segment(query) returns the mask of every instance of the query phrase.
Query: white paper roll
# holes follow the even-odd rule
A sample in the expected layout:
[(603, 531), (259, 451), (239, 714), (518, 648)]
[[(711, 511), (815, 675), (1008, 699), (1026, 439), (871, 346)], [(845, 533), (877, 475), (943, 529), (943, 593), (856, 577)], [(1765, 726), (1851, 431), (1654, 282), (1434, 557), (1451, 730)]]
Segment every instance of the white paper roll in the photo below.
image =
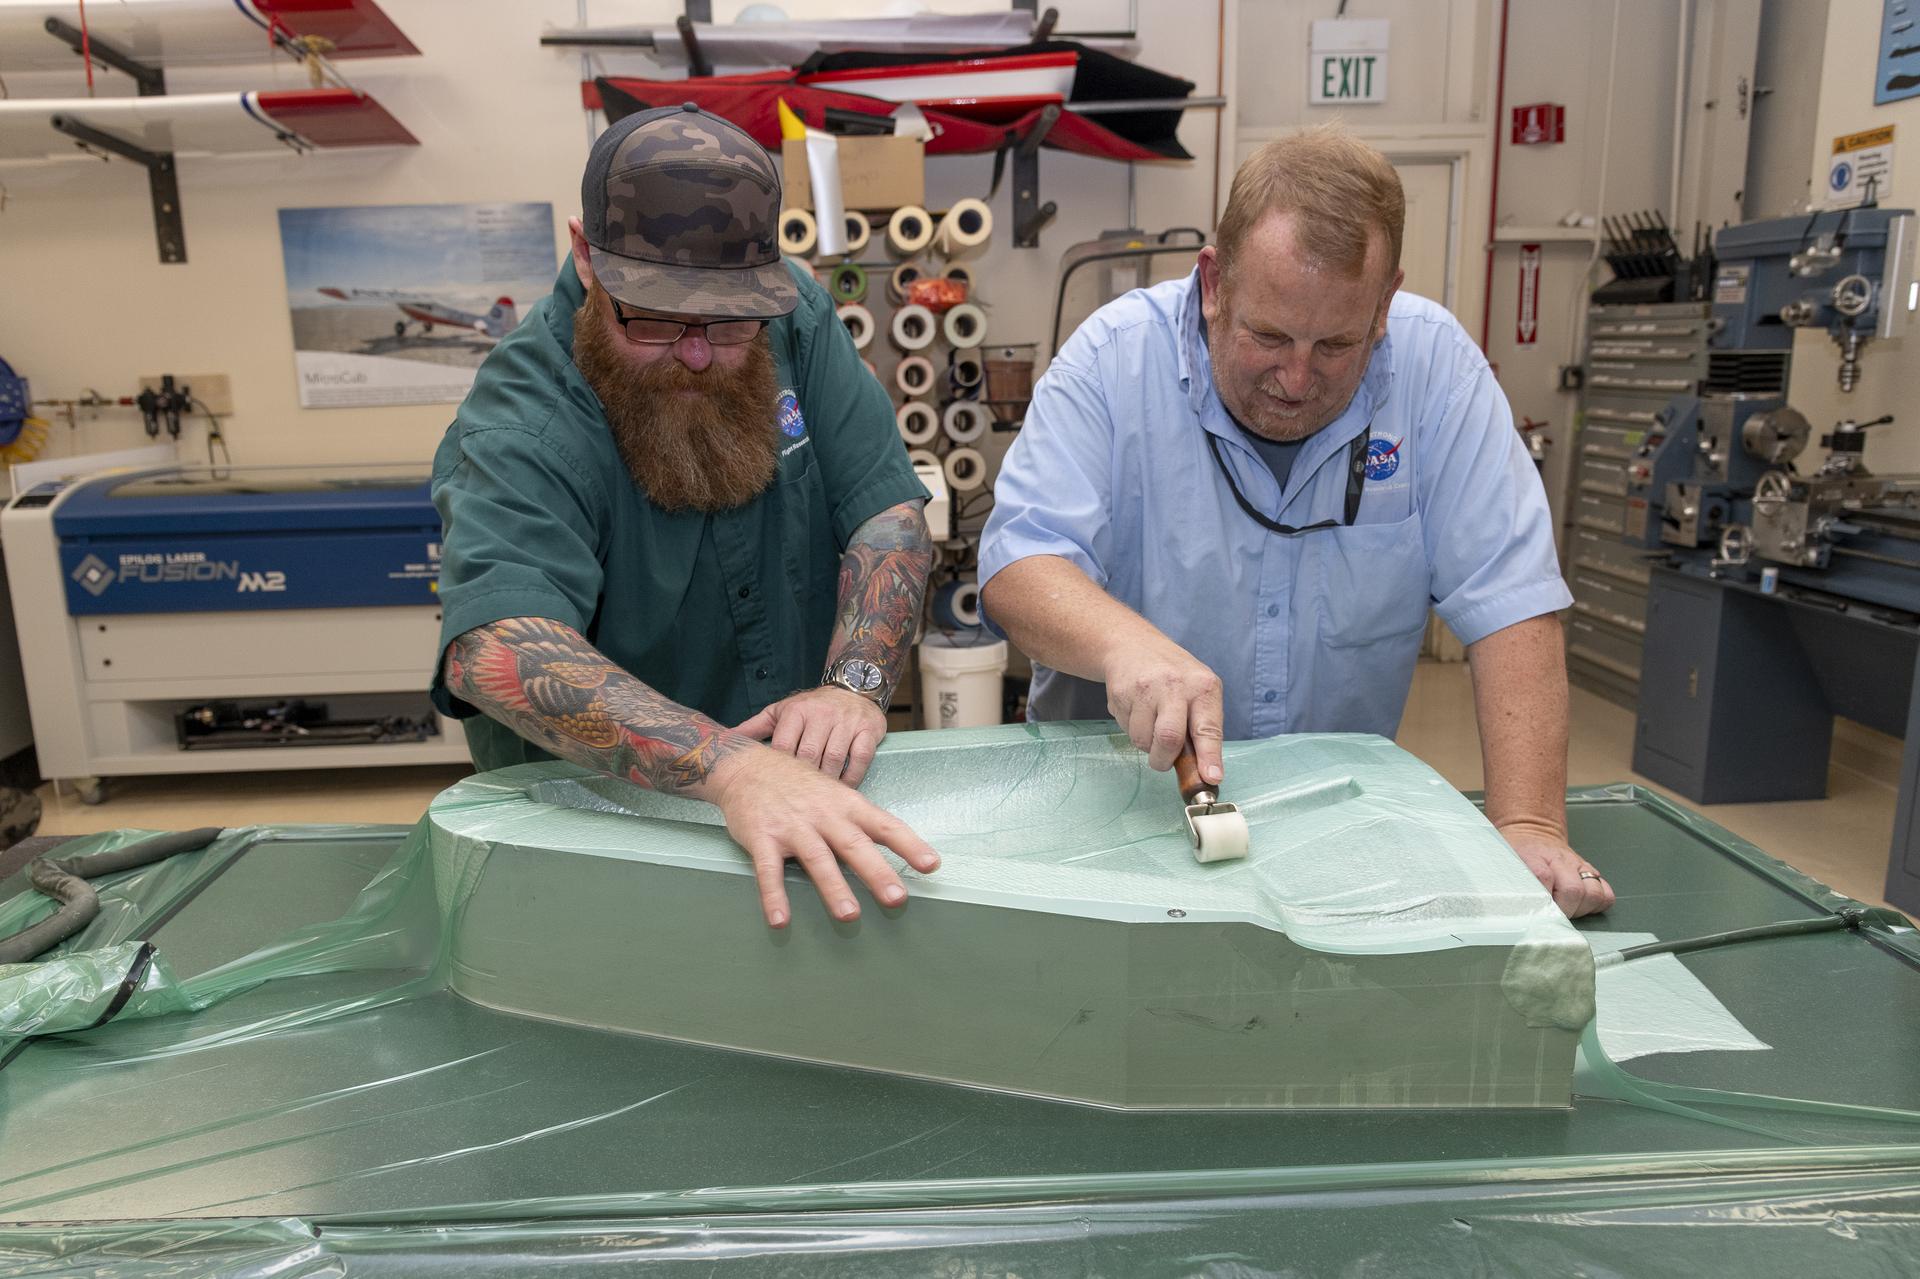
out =
[(944, 326), (945, 335), (949, 344), (958, 349), (965, 349), (978, 346), (986, 335), (987, 327), (986, 316), (980, 307), (971, 303), (962, 303), (951, 308), (945, 313)]
[(940, 416), (933, 406), (922, 401), (910, 401), (896, 410), (896, 422), (898, 431), (903, 441), (910, 446), (921, 446), (931, 442), (940, 429)]
[[(933, 342), (940, 331), (940, 323), (926, 307), (915, 305), (908, 305), (898, 309), (893, 318), (891, 331), (894, 344), (904, 351), (917, 351), (925, 348)], [(984, 322), (980, 328), (984, 333)]]
[(934, 369), (931, 361), (926, 356), (912, 355), (901, 358), (895, 370), (895, 383), (901, 391), (910, 396), (924, 395), (932, 388), (934, 380)]
[(846, 253), (846, 223), (838, 154), (838, 137), (810, 128), (806, 130), (805, 148), (809, 165), (810, 181), (817, 226), (817, 251), (824, 255), (834, 256)]
[(875, 321), (869, 309), (862, 304), (846, 304), (837, 308), (836, 314), (848, 331), (856, 349), (864, 349), (872, 342), (875, 329)]
[(974, 197), (954, 202), (941, 222), (934, 238), (935, 248), (944, 256), (951, 258), (965, 257), (980, 251), (986, 244), (992, 232), (992, 212), (984, 202)]
[(867, 247), (871, 236), (871, 226), (865, 214), (857, 212), (850, 211), (845, 214), (846, 240), (845, 254), (850, 257), (859, 253)]
[(905, 205), (895, 210), (888, 222), (887, 241), (889, 250), (897, 256), (908, 257), (923, 250), (933, 238), (934, 226), (933, 220), (924, 208), (916, 205)]
[(989, 428), (989, 418), (984, 407), (973, 401), (956, 400), (946, 406), (943, 417), (943, 428), (948, 438), (955, 444), (970, 444), (984, 436)]
[(944, 465), (946, 477), (950, 487), (959, 492), (966, 492), (978, 489), (985, 483), (986, 471), (984, 458), (979, 451), (970, 447), (957, 447), (947, 454)]
[(920, 262), (904, 262), (895, 267), (890, 276), (887, 291), (890, 301), (896, 306), (905, 305), (908, 285), (925, 275), (925, 268)]
[(923, 465), (930, 466), (938, 470), (942, 470), (942, 464), (936, 453), (926, 448), (912, 448), (908, 450), (909, 463), (917, 468)]
[(972, 350), (955, 351), (948, 367), (948, 379), (956, 394), (964, 398), (971, 398), (983, 384), (985, 374), (983, 361), (978, 353)]
[(803, 257), (811, 254), (817, 242), (818, 228), (812, 213), (805, 209), (791, 208), (782, 211), (779, 223), (780, 250), (783, 254)]

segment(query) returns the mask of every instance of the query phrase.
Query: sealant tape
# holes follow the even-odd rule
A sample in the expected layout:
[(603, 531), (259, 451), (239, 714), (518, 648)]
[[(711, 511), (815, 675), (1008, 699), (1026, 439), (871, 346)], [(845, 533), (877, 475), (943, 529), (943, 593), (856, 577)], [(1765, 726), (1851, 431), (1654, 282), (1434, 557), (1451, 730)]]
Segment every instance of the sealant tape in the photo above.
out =
[(805, 209), (791, 208), (782, 211), (779, 222), (780, 251), (784, 254), (803, 257), (811, 254), (818, 240), (818, 228), (812, 213)]
[(948, 438), (955, 444), (970, 444), (985, 436), (989, 426), (989, 417), (983, 406), (971, 401), (957, 400), (947, 404), (943, 416), (943, 428)]
[(865, 298), (869, 287), (867, 273), (860, 265), (850, 262), (843, 262), (835, 267), (829, 276), (828, 290), (837, 304), (861, 303)]
[(894, 375), (896, 384), (900, 391), (909, 396), (922, 396), (931, 389), (934, 381), (934, 369), (931, 361), (923, 355), (910, 355), (902, 358), (896, 367)]
[(923, 277), (926, 273), (923, 264), (916, 262), (903, 262), (894, 268), (889, 278), (887, 291), (889, 299), (895, 306), (905, 305), (908, 287), (915, 281)]
[(978, 346), (986, 336), (987, 326), (985, 314), (979, 306), (971, 303), (961, 303), (949, 309), (944, 317), (944, 331), (948, 343), (959, 350)]
[(855, 211), (847, 211), (845, 215), (846, 239), (845, 253), (850, 256), (862, 252), (870, 242), (872, 229), (866, 215)]
[(936, 627), (943, 630), (969, 629), (981, 625), (979, 605), (980, 591), (977, 581), (968, 577), (944, 584), (936, 591), (932, 606), (932, 619)]
[(933, 342), (940, 330), (940, 323), (927, 308), (919, 305), (907, 305), (896, 311), (892, 321), (891, 331), (894, 344), (904, 351), (917, 351), (925, 348)]
[(981, 488), (986, 481), (986, 467), (983, 455), (974, 448), (962, 446), (949, 451), (944, 464), (946, 477), (950, 487), (958, 492), (968, 492)]
[(917, 468), (924, 466), (932, 468), (937, 471), (942, 471), (942, 464), (937, 454), (926, 448), (909, 448), (908, 453), (910, 464)]
[(975, 351), (962, 349), (953, 353), (948, 369), (948, 380), (955, 394), (963, 398), (974, 398), (984, 382), (985, 372), (984, 362)]
[(943, 277), (961, 285), (966, 289), (969, 300), (974, 295), (975, 283), (973, 267), (963, 263), (955, 262), (946, 266), (942, 272)]
[(911, 447), (929, 444), (940, 430), (940, 418), (933, 406), (922, 401), (911, 401), (900, 406), (896, 413), (897, 429), (903, 441)]
[(991, 236), (993, 221), (990, 207), (977, 198), (965, 198), (954, 203), (941, 221), (934, 239), (935, 248), (943, 255), (952, 258), (966, 256), (980, 251)]
[(848, 332), (856, 349), (864, 349), (870, 345), (874, 335), (875, 323), (871, 312), (863, 305), (855, 303), (839, 306), (836, 313)]
[(889, 219), (887, 230), (887, 246), (896, 256), (908, 257), (925, 249), (933, 237), (934, 225), (930, 216), (924, 208), (916, 205), (905, 205), (896, 209)]

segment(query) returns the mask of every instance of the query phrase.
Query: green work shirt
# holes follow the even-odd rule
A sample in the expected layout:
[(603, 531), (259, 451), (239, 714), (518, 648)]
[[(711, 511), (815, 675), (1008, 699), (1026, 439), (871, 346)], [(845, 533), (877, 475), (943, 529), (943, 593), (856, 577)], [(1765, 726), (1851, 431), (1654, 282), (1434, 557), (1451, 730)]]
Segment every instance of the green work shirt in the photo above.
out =
[[(569, 260), (550, 295), (489, 355), (435, 455), (432, 492), (444, 526), (439, 593), (443, 610), (439, 655), (459, 634), (519, 615), (555, 619), (580, 631), (609, 659), (669, 698), (731, 725), (820, 678), (835, 619), (840, 557), (860, 524), (893, 506), (929, 496), (912, 471), (886, 391), (864, 367), (826, 292), (803, 266), (787, 263), (801, 288), (798, 308), (768, 327), (781, 393), (773, 412), (784, 435), (775, 483), (742, 508), (715, 514), (661, 511), (633, 484), (595, 395), (572, 362), (572, 317), (585, 295)], [(470, 754), (482, 770), (552, 757), (452, 695), (437, 661), (431, 697), (442, 712), (465, 719)]]

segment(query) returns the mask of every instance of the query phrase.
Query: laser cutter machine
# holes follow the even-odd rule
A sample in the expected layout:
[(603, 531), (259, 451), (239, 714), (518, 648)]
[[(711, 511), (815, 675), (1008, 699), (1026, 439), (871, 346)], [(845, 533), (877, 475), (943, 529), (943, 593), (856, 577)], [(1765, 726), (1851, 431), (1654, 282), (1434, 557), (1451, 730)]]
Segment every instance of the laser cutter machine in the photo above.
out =
[(41, 773), (74, 784), (86, 802), (100, 802), (105, 777), (132, 775), (467, 761), (464, 737), (455, 723), (436, 714), (426, 696), (441, 622), (437, 594), (441, 525), (429, 497), (426, 468), (418, 465), (325, 467), (170, 466), (40, 484), (13, 498), (0, 523)]

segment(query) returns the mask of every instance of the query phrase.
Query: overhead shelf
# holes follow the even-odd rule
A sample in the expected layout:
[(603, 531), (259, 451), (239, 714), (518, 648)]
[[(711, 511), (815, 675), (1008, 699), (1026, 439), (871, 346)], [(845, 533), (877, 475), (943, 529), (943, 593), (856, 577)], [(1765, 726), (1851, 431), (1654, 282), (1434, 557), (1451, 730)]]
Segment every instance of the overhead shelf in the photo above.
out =
[[(86, 28), (91, 41), (102, 41), (127, 56), (158, 68), (259, 64), (283, 56), (304, 57), (308, 37), (329, 60), (416, 55), (420, 52), (373, 0), (116, 0), (86, 9)], [(0, 73), (70, 69), (76, 65), (74, 52), (45, 35), (47, 20), (77, 24), (80, 12), (73, 0), (0, 0)]]
[(417, 145), (417, 139), (372, 97), (348, 88), (309, 90), (192, 94), (161, 97), (0, 100), (0, 163), (40, 162), (84, 158), (92, 141), (76, 136), (73, 125), (149, 154), (214, 155), (356, 147)]
[[(419, 53), (372, 0), (124, 0), (97, 8), (79, 27), (66, 20), (85, 11), (45, 0), (0, 0), (0, 70), (70, 67), (79, 58), (87, 76), (88, 97), (0, 100), (0, 164), (59, 162), (81, 155), (120, 157), (147, 169), (159, 257), (163, 264), (185, 263), (187, 254), (175, 163), (179, 154), (218, 154), (418, 145), (417, 139), (372, 98), (342, 83), (329, 59)], [(269, 61), (284, 54), (304, 61), (313, 75), (313, 89), (167, 96), (166, 67)], [(137, 86), (135, 99), (92, 97), (94, 67), (127, 74)]]

